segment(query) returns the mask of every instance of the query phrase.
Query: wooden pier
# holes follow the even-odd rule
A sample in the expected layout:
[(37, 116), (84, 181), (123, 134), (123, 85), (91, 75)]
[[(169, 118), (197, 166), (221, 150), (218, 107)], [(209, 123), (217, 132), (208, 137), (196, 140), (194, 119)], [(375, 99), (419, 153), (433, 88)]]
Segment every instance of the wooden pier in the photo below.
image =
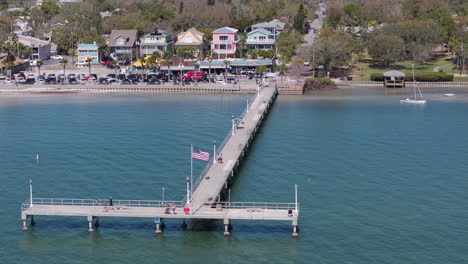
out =
[(230, 234), (230, 220), (258, 220), (291, 221), (293, 228), (293, 236), (298, 236), (298, 228), (299, 206), (296, 193), (296, 199), (294, 203), (240, 202), (222, 201), (221, 197), (241, 162), (274, 101), (277, 95), (277, 87), (266, 87), (258, 91), (255, 99), (249, 105), (242, 116), (238, 118), (233, 118), (233, 126), (225, 140), (218, 148), (218, 153), (223, 156), (222, 162), (215, 162), (213, 156), (207, 167), (201, 174), (194, 184), (192, 194), (180, 201), (128, 200), (112, 200), (114, 201), (99, 199), (68, 199), (46, 198), (31, 198), (22, 204), (21, 213), (23, 224), (23, 230), (28, 230), (27, 219), (31, 218), (31, 224), (34, 224), (34, 216), (42, 215), (51, 216), (77, 216), (86, 217), (88, 222), (88, 231), (92, 232), (98, 224), (99, 217), (125, 217), (148, 218), (154, 219), (156, 233), (161, 233), (164, 219), (182, 219), (184, 225), (186, 219), (208, 219), (223, 220), (225, 236)]

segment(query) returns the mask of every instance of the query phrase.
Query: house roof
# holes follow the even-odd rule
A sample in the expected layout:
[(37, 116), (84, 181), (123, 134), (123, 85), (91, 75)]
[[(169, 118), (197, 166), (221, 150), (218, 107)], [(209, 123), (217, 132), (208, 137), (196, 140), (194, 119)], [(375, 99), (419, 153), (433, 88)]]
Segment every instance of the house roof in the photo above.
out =
[(224, 27), (222, 28), (217, 29), (211, 33), (215, 34), (233, 34), (238, 32), (238, 30), (230, 27)]
[(384, 77), (405, 77), (405, 73), (399, 71), (393, 70), (392, 71), (388, 71), (384, 73)]
[(269, 32), (269, 31), (262, 28), (257, 28), (259, 29), (256, 29), (248, 33), (247, 35), (250, 35), (257, 32), (261, 33), (267, 36), (271, 34), (271, 32)]
[(32, 46), (39, 47), (37, 46), (42, 46), (50, 44), (48, 41), (41, 40), (33, 37), (28, 36), (18, 35), (18, 40), (21, 44), (32, 47)]
[(156, 31), (149, 33), (143, 36), (146, 36), (144, 37), (149, 36), (167, 36), (171, 35), (171, 32), (169, 32), (161, 30), (156, 30)]
[[(175, 45), (183, 46), (184, 45), (199, 45), (203, 44), (204, 33), (200, 32), (194, 28), (190, 28), (190, 29), (184, 32), (178, 34), (178, 39)], [(191, 36), (192, 38), (192, 42), (185, 42), (185, 37), (188, 37), (186, 36)]]
[(277, 19), (273, 19), (272, 21), (260, 23), (252, 25), (252, 28), (278, 28), (282, 29), (285, 25), (287, 23), (282, 22)]
[(97, 51), (98, 47), (96, 44), (95, 44), (79, 44), (78, 46), (78, 50), (83, 49), (96, 49)]
[[(112, 47), (114, 46), (133, 47), (136, 41), (137, 35), (137, 30), (112, 30), (111, 35), (109, 39), (109, 43), (108, 45)], [(116, 43), (116, 39), (120, 36), (122, 36), (127, 38), (127, 40), (125, 44), (123, 45), (117, 45)]]

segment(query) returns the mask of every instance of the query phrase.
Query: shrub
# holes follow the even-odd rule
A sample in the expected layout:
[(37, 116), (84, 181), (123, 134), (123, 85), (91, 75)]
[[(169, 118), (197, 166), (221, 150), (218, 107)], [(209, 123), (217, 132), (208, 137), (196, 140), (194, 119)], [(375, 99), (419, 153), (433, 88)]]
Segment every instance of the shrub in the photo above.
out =
[(384, 77), (383, 73), (372, 73), (370, 76), (370, 80), (373, 81), (377, 81), (381, 82), (384, 81)]
[(306, 91), (311, 90), (330, 89), (335, 89), (336, 87), (336, 83), (327, 78), (317, 78), (315, 79), (309, 78), (305, 80), (304, 88)]
[[(415, 73), (415, 80), (421, 82), (449, 82), (453, 81), (454, 76), (443, 72), (418, 72), (420, 73)], [(372, 73), (370, 76), (370, 80), (373, 81), (383, 81), (384, 79), (383, 73)], [(405, 76), (405, 81), (412, 81), (413, 77), (411, 72), (405, 72), (406, 78)]]
[[(415, 73), (415, 80), (421, 82), (449, 82), (453, 81), (453, 75), (441, 72), (418, 72), (420, 73)], [(412, 73), (410, 72), (408, 73), (404, 73), (406, 74), (405, 81), (411, 81), (413, 80)]]

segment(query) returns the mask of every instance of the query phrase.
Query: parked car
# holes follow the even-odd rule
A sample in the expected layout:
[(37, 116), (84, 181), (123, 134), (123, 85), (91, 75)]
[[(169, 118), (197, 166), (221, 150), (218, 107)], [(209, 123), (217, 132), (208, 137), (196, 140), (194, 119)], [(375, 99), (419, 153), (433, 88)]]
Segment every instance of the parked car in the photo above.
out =
[(107, 78), (101, 77), (101, 79), (100, 77), (98, 81), (99, 83), (100, 84), (108, 84), (109, 83), (109, 79)]
[(132, 84), (132, 81), (130, 79), (126, 78), (122, 80), (122, 84), (127, 85), (128, 85)]
[(16, 82), (19, 83), (23, 83), (27, 80), (22, 76), (20, 76), (16, 78)]
[(76, 79), (76, 75), (72, 73), (71, 73), (67, 75), (67, 79), (71, 79), (72, 78)]
[(45, 81), (46, 77), (43, 75), (39, 75), (38, 77), (38, 81), (42, 83), (43, 82)]
[(93, 81), (93, 82), (97, 80), (97, 75), (95, 74), (90, 74), (88, 77), (88, 81)]
[(57, 84), (57, 79), (54, 77), (47, 77), (49, 78), (45, 79), (45, 84)]
[(265, 75), (266, 78), (273, 78), (277, 76), (277, 74), (273, 72), (267, 72)]
[(161, 81), (159, 79), (155, 78), (153, 78), (153, 80), (152, 78), (148, 84), (157, 84), (157, 85), (161, 84)]
[(60, 55), (56, 55), (49, 57), (54, 60), (63, 60), (63, 57)]
[(113, 78), (112, 79), (108, 79), (108, 84), (118, 84), (119, 83), (117, 79)]
[(107, 78), (116, 78), (116, 74), (115, 74), (109, 73), (111, 74), (107, 74)]
[(0, 74), (0, 80), (5, 80), (6, 78), (7, 77), (3, 74)]
[(74, 77), (70, 78), (68, 78), (68, 84), (78, 84), (78, 82), (76, 78)]
[(237, 79), (234, 77), (227, 77), (226, 79), (227, 83), (233, 84), (237, 84)]
[(35, 82), (35, 78), (27, 78), (24, 83), (25, 84), (32, 84), (30, 85), (35, 84), (36, 80)]

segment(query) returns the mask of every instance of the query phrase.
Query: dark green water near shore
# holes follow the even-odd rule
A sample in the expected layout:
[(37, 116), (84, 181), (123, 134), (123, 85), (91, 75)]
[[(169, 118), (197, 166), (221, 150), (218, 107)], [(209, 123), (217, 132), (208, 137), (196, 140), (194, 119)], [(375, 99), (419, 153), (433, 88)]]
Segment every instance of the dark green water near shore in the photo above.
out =
[[(97, 232), (88, 234), (85, 218), (37, 217), (37, 224), (27, 232), (21, 231), (20, 205), (28, 196), (28, 179), (33, 179), (35, 197), (136, 199), (161, 199), (161, 187), (166, 187), (166, 199), (180, 200), (184, 196), (185, 178), (190, 171), (189, 148), (191, 143), (202, 149), (211, 150), (211, 140), (222, 141), (230, 129), (230, 117), (241, 113), (245, 106), (245, 96), (78, 95), (0, 96), (0, 177), (1, 181), (0, 256), (2, 263), (266, 263), (468, 263), (468, 124), (468, 91), (454, 90), (456, 98), (446, 98), (442, 94), (450, 91), (434, 89), (424, 91), (429, 101), (426, 106), (400, 105), (399, 100), (406, 97), (403, 91), (356, 88), (317, 93), (302, 97), (279, 97), (238, 174), (231, 191), (233, 201), (259, 201), (290, 202), (294, 200), (293, 183), (299, 184), (301, 211), (299, 239), (292, 239), (290, 223), (272, 222), (234, 221), (232, 237), (223, 238), (221, 223), (200, 221), (190, 223), (187, 231), (182, 230), (178, 221), (167, 221), (167, 228), (161, 236), (155, 236), (152, 219), (101, 219), (101, 225)], [(200, 172), (204, 164), (196, 161), (195, 170)], [(41, 157), (38, 165), (34, 159), (37, 152)]]

